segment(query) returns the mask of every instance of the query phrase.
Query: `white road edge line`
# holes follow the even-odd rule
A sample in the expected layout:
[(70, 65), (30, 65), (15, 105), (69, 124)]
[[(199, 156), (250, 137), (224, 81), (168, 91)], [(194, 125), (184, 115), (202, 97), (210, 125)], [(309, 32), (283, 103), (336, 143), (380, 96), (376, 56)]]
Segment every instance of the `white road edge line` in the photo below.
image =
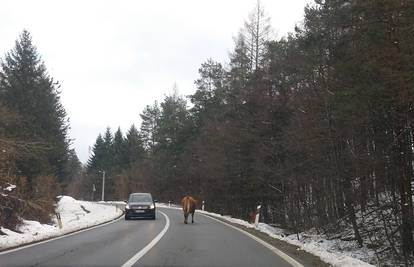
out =
[(170, 221), (167, 215), (163, 212), (159, 211), (165, 218), (166, 219), (166, 223), (162, 231), (149, 243), (142, 249), (138, 252), (131, 258), (120, 267), (128, 267), (132, 266), (141, 258), (153, 247), (157, 244), (167, 231), (170, 225)]
[(234, 229), (248, 236), (264, 246), (269, 249), (274, 253), (281, 257), (283, 259), (290, 264), (295, 267), (303, 267), (305, 266), (298, 262), (294, 259), (278, 249), (268, 243), (245, 231), (239, 228), (222, 221), (215, 218), (211, 216), (200, 213), (198, 213), (213, 220), (217, 221)]
[(27, 245), (23, 245), (23, 246), (8, 250), (1, 252), (0, 251), (0, 255), (2, 255), (10, 253), (24, 249), (42, 244), (53, 241), (70, 236), (77, 234), (94, 229), (105, 226), (118, 221), (123, 218), (122, 214), (119, 218), (111, 220), (111, 221), (104, 223), (88, 228), (80, 230), (76, 230), (73, 232), (45, 240), (37, 242)]

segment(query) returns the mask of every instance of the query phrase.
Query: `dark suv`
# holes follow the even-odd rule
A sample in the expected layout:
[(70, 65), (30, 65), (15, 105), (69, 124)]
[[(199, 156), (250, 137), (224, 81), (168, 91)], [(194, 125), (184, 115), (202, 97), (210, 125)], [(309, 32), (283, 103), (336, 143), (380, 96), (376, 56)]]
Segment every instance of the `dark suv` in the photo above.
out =
[(155, 214), (156, 210), (155, 206), (155, 202), (152, 197), (150, 193), (132, 193), (129, 197), (128, 202), (125, 208), (125, 220), (128, 220), (132, 218), (149, 218), (154, 220), (155, 218)]

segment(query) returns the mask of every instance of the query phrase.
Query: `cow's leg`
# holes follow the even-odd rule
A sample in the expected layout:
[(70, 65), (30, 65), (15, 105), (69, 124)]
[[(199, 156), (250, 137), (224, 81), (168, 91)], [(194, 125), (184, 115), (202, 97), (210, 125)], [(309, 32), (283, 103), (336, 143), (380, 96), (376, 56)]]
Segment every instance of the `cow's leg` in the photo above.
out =
[(187, 224), (187, 222), (188, 214), (186, 213), (184, 213), (184, 223)]
[(192, 212), (192, 223), (194, 223), (194, 212)]

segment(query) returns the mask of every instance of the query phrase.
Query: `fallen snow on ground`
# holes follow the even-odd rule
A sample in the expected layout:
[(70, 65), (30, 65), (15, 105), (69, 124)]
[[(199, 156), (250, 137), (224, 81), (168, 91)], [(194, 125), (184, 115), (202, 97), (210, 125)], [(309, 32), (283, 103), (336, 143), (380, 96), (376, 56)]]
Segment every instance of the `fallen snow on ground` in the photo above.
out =
[(9, 184), (9, 186), (8, 186), (2, 190), (10, 192), (17, 187), (16, 186), (16, 185), (11, 184)]
[(67, 196), (62, 196), (59, 201), (56, 208), (56, 212), (60, 213), (62, 224), (62, 229), (59, 229), (58, 223), (55, 216), (51, 225), (47, 224), (41, 224), (36, 221), (23, 220), (23, 224), (18, 229), (19, 233), (1, 227), (1, 230), (7, 235), (0, 235), (0, 250), (18, 246), (24, 244), (42, 240), (63, 235), (68, 233), (87, 228), (106, 222), (110, 221), (122, 215), (122, 210), (114, 206), (104, 205), (98, 203), (74, 200), (74, 198)]
[[(274, 227), (267, 224), (261, 223), (256, 227), (248, 222), (243, 220), (205, 211), (197, 210), (197, 212), (203, 213), (215, 217), (223, 219), (229, 222), (250, 228), (254, 228), (269, 235), (269, 236), (289, 243), (298, 246), (298, 248), (321, 258), (321, 260), (335, 267), (346, 267), (350, 266), (357, 267), (363, 267), (374, 266), (363, 261), (360, 259), (373, 259), (375, 256), (373, 251), (365, 248), (359, 248), (353, 241), (329, 240), (325, 239), (320, 235), (316, 234), (304, 233), (299, 233), (299, 241), (296, 234), (290, 235), (286, 235), (286, 231), (280, 228)], [(160, 203), (156, 206), (177, 209), (182, 209), (178, 206), (170, 206), (167, 204)]]
[(317, 234), (301, 233), (299, 235), (299, 241), (296, 234), (290, 235), (284, 235), (282, 230), (260, 222), (257, 229), (262, 232), (265, 233), (274, 238), (280, 239), (297, 246), (301, 249), (315, 255), (319, 256), (323, 261), (332, 265), (333, 266), (374, 266), (361, 260), (361, 259), (374, 258), (373, 252), (364, 248), (359, 248), (355, 242), (349, 241), (343, 241), (335, 239), (333, 240), (328, 240)]

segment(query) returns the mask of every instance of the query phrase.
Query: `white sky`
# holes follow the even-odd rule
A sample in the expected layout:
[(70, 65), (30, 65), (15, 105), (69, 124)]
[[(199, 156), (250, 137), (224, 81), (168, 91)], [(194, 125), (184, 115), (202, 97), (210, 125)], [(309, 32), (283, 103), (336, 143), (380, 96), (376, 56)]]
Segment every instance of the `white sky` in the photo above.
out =
[[(70, 137), (74, 140), (73, 144), (81, 161), (86, 162), (88, 158), (88, 147), (93, 145), (98, 134), (104, 132), (108, 125), (114, 131), (119, 125), (124, 132), (134, 123), (138, 128), (140, 124), (139, 116), (146, 104), (152, 104), (155, 100), (162, 101), (165, 95), (170, 93), (175, 82), (181, 95), (191, 95), (195, 89), (193, 81), (198, 78), (198, 68), (208, 58), (224, 63), (228, 61), (228, 55), (233, 49), (233, 38), (242, 26), (250, 11), (254, 8), (256, 0), (178, 0), (124, 1), (84, 0), (78, 1), (40, 0), (2, 0), (0, 12), (0, 53), (1, 57), (14, 46), (14, 42), (23, 29), (29, 30), (51, 76), (61, 83), (61, 99), (70, 119)], [(261, 0), (279, 38), (293, 31), (295, 24), (300, 23), (303, 17), (303, 8), (312, 0)]]

